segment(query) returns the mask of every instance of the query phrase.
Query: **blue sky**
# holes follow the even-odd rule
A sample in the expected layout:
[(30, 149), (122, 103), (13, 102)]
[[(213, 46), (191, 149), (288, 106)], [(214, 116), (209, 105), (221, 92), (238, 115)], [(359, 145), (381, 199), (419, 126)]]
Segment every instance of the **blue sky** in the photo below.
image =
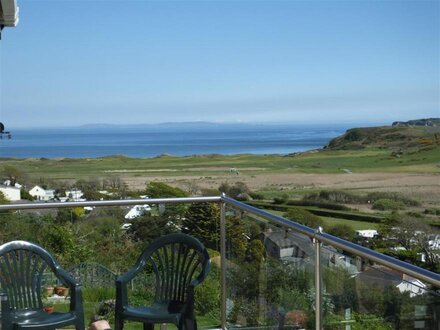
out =
[(2, 94), (0, 119), (9, 127), (44, 126), (68, 126), (92, 123), (156, 123), (174, 121), (331, 123), (389, 123), (393, 121), (440, 116), (440, 9), (438, 1), (125, 1), (63, 1), (17, 0), (20, 7), (20, 22), (18, 27), (4, 29), (1, 42), (1, 90)]

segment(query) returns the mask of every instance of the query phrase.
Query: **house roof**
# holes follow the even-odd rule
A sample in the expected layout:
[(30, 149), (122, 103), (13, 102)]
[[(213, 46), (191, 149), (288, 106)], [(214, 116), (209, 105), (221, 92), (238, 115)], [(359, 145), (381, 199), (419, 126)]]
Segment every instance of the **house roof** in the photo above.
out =
[(0, 0), (0, 24), (3, 29), (4, 26), (13, 27), (17, 26), (19, 19), (19, 8), (18, 8), (16, 0)]
[(357, 279), (361, 282), (367, 285), (375, 286), (376, 287), (383, 288), (391, 286), (395, 287), (402, 282), (402, 273), (392, 270), (388, 268), (375, 265), (377, 266), (372, 266), (357, 275)]
[(273, 231), (263, 232), (264, 240), (269, 240), (282, 249), (296, 246), (300, 247), (302, 251), (313, 253), (313, 246), (311, 240), (307, 237), (303, 235), (289, 231), (281, 230), (277, 230)]

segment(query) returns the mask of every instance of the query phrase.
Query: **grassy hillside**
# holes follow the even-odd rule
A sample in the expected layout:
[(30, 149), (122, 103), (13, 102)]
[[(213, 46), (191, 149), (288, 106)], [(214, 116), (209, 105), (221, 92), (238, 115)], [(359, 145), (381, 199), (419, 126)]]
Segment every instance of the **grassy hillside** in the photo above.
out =
[(373, 147), (384, 148), (393, 148), (397, 152), (409, 152), (422, 148), (429, 149), (440, 145), (440, 126), (412, 126), (402, 125), (362, 128), (355, 128), (348, 130), (345, 134), (330, 141), (327, 148), (334, 150), (347, 150), (369, 148)]

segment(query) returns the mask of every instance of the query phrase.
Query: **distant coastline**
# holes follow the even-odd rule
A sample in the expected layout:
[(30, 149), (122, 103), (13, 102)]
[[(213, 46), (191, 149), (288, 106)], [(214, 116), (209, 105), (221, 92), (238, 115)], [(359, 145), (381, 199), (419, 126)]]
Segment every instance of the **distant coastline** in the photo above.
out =
[(11, 140), (0, 141), (0, 158), (91, 158), (118, 155), (139, 158), (154, 157), (164, 154), (179, 156), (214, 154), (232, 155), (237, 154), (286, 154), (322, 148), (332, 139), (344, 133), (352, 125), (306, 125), (284, 124), (244, 124), (240, 123), (224, 124), (201, 122), (191, 122), (189, 123), (175, 123), (124, 125), (92, 124), (79, 127), (61, 128), (41, 128), (15, 129)]

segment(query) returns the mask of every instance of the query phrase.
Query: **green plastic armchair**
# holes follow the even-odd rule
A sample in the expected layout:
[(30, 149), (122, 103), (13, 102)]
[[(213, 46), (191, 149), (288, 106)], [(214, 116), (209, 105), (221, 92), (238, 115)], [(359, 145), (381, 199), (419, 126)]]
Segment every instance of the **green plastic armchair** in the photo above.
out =
[[(197, 326), (194, 311), (194, 288), (206, 278), (210, 267), (210, 260), (206, 248), (195, 238), (186, 234), (176, 233), (161, 237), (150, 244), (142, 253), (134, 267), (123, 275), (117, 278), (116, 283), (115, 330), (123, 329), (125, 320), (142, 322), (144, 329), (153, 329), (155, 323), (174, 323), (179, 329), (196, 330)], [(153, 275), (155, 280), (155, 294), (154, 301), (151, 306), (139, 307), (129, 306), (127, 284), (137, 276), (146, 276), (146, 271)]]
[[(84, 319), (81, 288), (78, 282), (71, 277), (55, 260), (47, 251), (38, 245), (24, 241), (13, 241), (0, 246), (0, 289), (1, 311), (1, 330), (22, 329), (54, 329), (72, 325), (78, 330), (84, 330)], [(64, 313), (58, 312), (48, 313), (44, 311), (42, 294), (44, 282), (44, 275), (50, 272), (65, 285), (69, 286), (71, 298), (69, 311)]]

